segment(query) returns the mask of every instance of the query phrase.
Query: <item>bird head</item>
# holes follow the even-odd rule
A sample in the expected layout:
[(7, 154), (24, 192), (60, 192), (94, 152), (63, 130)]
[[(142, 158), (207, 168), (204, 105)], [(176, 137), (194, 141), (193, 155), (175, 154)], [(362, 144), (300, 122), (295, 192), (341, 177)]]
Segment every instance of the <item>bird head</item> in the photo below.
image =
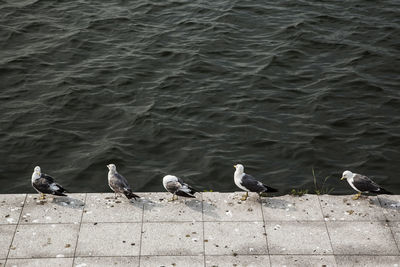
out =
[(354, 174), (350, 171), (347, 170), (343, 172), (341, 179), (342, 180), (351, 178), (353, 175)]
[(41, 173), (41, 168), (38, 166), (37, 165), (34, 169), (34, 173), (36, 173), (38, 175), (42, 174)]
[(116, 171), (116, 167), (115, 164), (108, 164), (107, 166), (110, 171)]
[(236, 164), (235, 166), (234, 164), (234, 168), (235, 168), (237, 172), (242, 173), (244, 172), (244, 166), (240, 164)]

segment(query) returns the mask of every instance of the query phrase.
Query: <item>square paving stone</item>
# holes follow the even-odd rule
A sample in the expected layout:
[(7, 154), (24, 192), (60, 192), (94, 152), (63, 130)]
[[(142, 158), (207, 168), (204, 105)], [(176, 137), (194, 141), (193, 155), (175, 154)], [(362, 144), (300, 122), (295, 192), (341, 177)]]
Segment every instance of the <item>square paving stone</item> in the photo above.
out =
[(258, 198), (258, 195), (254, 193), (249, 195), (249, 198), (245, 201), (240, 200), (243, 194), (238, 192), (233, 193), (229, 193), (205, 192), (203, 195), (203, 215), (204, 221), (262, 221), (261, 205)]
[(73, 258), (42, 258), (40, 259), (8, 259), (6, 267), (61, 267), (72, 266), (73, 260)]
[(263, 222), (205, 222), (204, 225), (205, 247), (206, 255), (237, 255), (260, 254), (267, 254), (268, 252), (264, 227), (263, 226)]
[(268, 240), (269, 249), (271, 254), (332, 254), (332, 249), (326, 227), (324, 222), (297, 222), (294, 221), (290, 222), (272, 222), (266, 224), (266, 229)]
[(167, 201), (172, 198), (172, 194), (168, 193), (148, 193), (142, 194), (144, 197), (144, 215), (143, 220), (146, 221), (202, 221), (202, 209), (201, 194), (195, 194), (199, 198), (197, 199), (179, 197), (179, 199), (174, 201)]
[(5, 266), (5, 260), (0, 259), (0, 267), (1, 267)]
[(357, 267), (355, 266), (364, 267), (395, 267), (400, 265), (400, 257), (398, 256), (369, 256), (365, 255), (361, 256), (348, 255), (346, 256), (335, 256), (338, 266), (350, 266)]
[(385, 217), (379, 202), (378, 198), (374, 196), (363, 196), (357, 200), (353, 200), (351, 195), (349, 196), (335, 196), (323, 195), (319, 196), (321, 204), (324, 217), (326, 221), (377, 221), (381, 220), (384, 221)]
[(78, 223), (80, 222), (84, 205), (85, 194), (69, 194), (68, 197), (54, 197), (46, 194), (46, 200), (41, 201), (38, 199), (39, 195), (37, 194), (28, 194), (22, 213), (20, 224), (43, 223)]
[(79, 225), (71, 224), (40, 224), (36, 225), (18, 225), (15, 236), (9, 254), (9, 258), (27, 258), (50, 257), (71, 257), (74, 255), (74, 251), (78, 235)]
[(0, 194), (0, 224), (17, 224), (22, 210), (22, 208), (24, 205), (26, 194)]
[(206, 267), (216, 267), (214, 266), (223, 267), (242, 266), (251, 267), (256, 267), (261, 266), (266, 267), (271, 266), (270, 263), (269, 256), (267, 255), (238, 255), (236, 256), (206, 256)]
[(299, 267), (308, 266), (325, 266), (327, 267), (336, 266), (336, 264), (335, 259), (333, 255), (271, 255), (271, 265), (274, 266), (295, 266)]
[(144, 255), (156, 255), (160, 256), (179, 255), (189, 255), (194, 256), (203, 254), (203, 234), (202, 223), (196, 222), (157, 222), (153, 223), (143, 223), (142, 245), (141, 254)]
[(78, 257), (75, 259), (74, 266), (77, 267), (108, 267), (112, 266), (125, 267), (131, 267), (139, 266), (139, 258), (137, 257)]
[(118, 197), (116, 200), (113, 193), (107, 193), (101, 194), (95, 193), (97, 194), (87, 194), (86, 203), (82, 220), (82, 222), (141, 222), (143, 213), (143, 204), (142, 200), (134, 200), (130, 201), (124, 196)]
[(157, 266), (172, 267), (204, 267), (204, 257), (202, 256), (143, 256), (142, 258), (141, 256), (140, 266), (143, 267), (153, 267)]
[(265, 221), (291, 221), (295, 220), (312, 221), (319, 221), (323, 220), (322, 212), (319, 204), (318, 195), (304, 195), (300, 197), (296, 196), (286, 195), (281, 197), (266, 198), (262, 204), (264, 216)]
[(382, 207), (385, 217), (390, 221), (400, 221), (400, 195), (379, 195), (378, 197)]
[(327, 222), (328, 229), (330, 236), (333, 248), (335, 254), (340, 254), (355, 255), (359, 254), (368, 255), (398, 255), (399, 253), (391, 232), (388, 226), (385, 222)]
[(76, 254), (78, 256), (138, 256), (140, 247), (141, 223), (83, 223), (81, 226)]
[(394, 236), (395, 240), (398, 245), (400, 245), (400, 222), (398, 221), (394, 222), (389, 222), (389, 225)]
[(5, 259), (7, 256), (15, 231), (17, 226), (15, 225), (0, 225), (0, 259)]

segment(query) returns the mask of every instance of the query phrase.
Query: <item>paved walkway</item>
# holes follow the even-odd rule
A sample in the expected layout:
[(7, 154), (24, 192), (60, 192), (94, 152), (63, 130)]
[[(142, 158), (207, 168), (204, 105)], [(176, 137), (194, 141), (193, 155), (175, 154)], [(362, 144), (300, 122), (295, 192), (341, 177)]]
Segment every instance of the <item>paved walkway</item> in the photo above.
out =
[(301, 197), (285, 196), (263, 199), (262, 205), (253, 194), (247, 201), (240, 201), (241, 193), (201, 193), (196, 200), (192, 199), (167, 202), (171, 195), (164, 193), (137, 193), (144, 198), (131, 204), (125, 198), (113, 199), (113, 194), (70, 194), (70, 198), (50, 198), (45, 202), (38, 201), (36, 194), (0, 195), (0, 266), (133, 266), (209, 266), (368, 266), (400, 266), (400, 195), (363, 198), (355, 201), (349, 196), (306, 195)]

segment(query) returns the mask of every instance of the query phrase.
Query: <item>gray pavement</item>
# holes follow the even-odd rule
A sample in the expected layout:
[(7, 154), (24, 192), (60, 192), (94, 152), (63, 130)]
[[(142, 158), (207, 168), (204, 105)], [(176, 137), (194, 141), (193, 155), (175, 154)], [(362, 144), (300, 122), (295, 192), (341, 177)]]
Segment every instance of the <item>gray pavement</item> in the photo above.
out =
[(287, 195), (278, 197), (264, 198), (261, 203), (257, 195), (251, 194), (247, 201), (240, 201), (241, 193), (205, 193), (198, 194), (198, 199), (185, 199), (169, 202), (171, 195), (166, 193), (137, 193), (143, 198), (132, 203), (122, 196), (114, 200), (114, 194), (71, 194), (67, 197), (51, 198), (39, 202), (37, 194), (20, 194), (0, 195), (0, 266), (74, 266), (78, 267), (93, 266), (204, 266), (210, 267), (235, 266), (400, 266), (400, 195), (387, 195), (363, 197), (352, 201), (351, 196), (307, 195), (300, 197)]

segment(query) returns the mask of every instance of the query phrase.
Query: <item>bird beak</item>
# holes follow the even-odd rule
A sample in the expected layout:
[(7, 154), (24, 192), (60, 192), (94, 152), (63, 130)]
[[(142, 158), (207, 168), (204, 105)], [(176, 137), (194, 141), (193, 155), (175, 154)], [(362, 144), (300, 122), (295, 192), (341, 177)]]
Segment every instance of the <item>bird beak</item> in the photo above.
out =
[(345, 177), (341, 177), (340, 181), (341, 180), (347, 179)]
[(236, 166), (238, 165), (233, 165), (234, 168), (238, 167)]
[(111, 168), (109, 167), (111, 166), (107, 165), (106, 164), (107, 168)]

